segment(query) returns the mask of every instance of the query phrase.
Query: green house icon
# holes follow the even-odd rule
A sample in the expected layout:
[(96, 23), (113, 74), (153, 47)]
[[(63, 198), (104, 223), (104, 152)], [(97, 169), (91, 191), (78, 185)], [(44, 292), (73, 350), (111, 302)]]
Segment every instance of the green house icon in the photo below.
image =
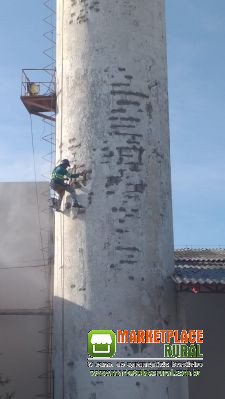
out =
[(116, 340), (115, 333), (111, 330), (93, 330), (89, 332), (88, 337), (88, 352), (90, 356), (95, 357), (110, 357), (114, 355), (116, 350)]

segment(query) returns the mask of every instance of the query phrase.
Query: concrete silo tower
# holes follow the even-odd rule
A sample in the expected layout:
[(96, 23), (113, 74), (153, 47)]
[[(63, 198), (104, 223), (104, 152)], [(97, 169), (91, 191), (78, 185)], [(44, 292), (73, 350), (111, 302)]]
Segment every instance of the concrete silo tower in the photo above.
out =
[[(159, 398), (172, 398), (175, 394), (174, 380), (167, 378), (133, 378), (91, 377), (87, 364), (87, 334), (90, 330), (159, 329), (175, 328), (175, 308), (173, 288), (168, 279), (173, 267), (173, 251), (169, 140), (164, 4), (164, 0), (57, 0), (57, 101), (56, 156), (57, 160), (65, 158), (92, 171), (85, 193), (81, 193), (79, 200), (86, 208), (86, 212), (77, 216), (56, 214), (55, 259), (55, 307), (54, 311), (55, 329), (55, 398), (102, 399), (114, 399), (120, 397), (132, 399), (152, 397)], [(163, 357), (163, 352), (159, 345), (117, 345), (116, 357)]]

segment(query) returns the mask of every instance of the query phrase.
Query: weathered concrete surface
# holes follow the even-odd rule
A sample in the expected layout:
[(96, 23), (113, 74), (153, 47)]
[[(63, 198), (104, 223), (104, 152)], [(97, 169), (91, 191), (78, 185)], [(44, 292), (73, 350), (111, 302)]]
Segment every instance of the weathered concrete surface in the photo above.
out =
[[(92, 175), (87, 188), (87, 193), (80, 194), (80, 202), (86, 206), (86, 213), (76, 217), (56, 215), (55, 300), (55, 398), (95, 399), (122, 397), (131, 399), (151, 397), (162, 398), (175, 398), (178, 381), (167, 378), (159, 379), (152, 378), (139, 380), (122, 378), (99, 378), (90, 377), (86, 362), (87, 358), (87, 333), (93, 329), (164, 329), (176, 327), (175, 318), (174, 290), (167, 279), (173, 268), (173, 252), (167, 89), (164, 7), (163, 0), (123, 0), (119, 1), (66, 0), (57, 2), (57, 90), (58, 102), (57, 125), (57, 159), (68, 158), (75, 163), (92, 169)], [(164, 356), (160, 345), (147, 345), (143, 347), (128, 345), (117, 345), (117, 357), (149, 357)]]
[[(43, 398), (48, 396), (48, 378), (49, 357), (48, 352), (50, 319), (48, 315), (38, 313), (40, 309), (45, 309), (49, 307), (50, 293), (50, 269), (48, 263), (49, 230), (48, 205), (48, 183), (42, 182), (37, 184), (42, 232), (42, 243), (40, 237), (40, 228), (38, 220), (35, 183), (21, 182), (14, 183), (0, 183), (1, 208), (0, 213), (0, 343), (0, 375), (3, 379), (7, 377), (10, 379), (9, 383), (0, 387), (0, 397), (6, 398), (8, 394), (15, 392), (14, 396), (16, 399), (33, 398), (41, 394)], [(43, 260), (42, 245), (46, 251)]]

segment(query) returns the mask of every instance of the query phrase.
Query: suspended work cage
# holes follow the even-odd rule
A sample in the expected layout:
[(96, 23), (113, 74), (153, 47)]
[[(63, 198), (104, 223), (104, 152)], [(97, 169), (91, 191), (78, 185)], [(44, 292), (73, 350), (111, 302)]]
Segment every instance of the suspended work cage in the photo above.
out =
[(21, 99), (21, 100), (30, 114), (38, 115), (43, 118), (48, 120), (55, 121), (56, 105), (55, 78), (55, 69), (22, 69)]

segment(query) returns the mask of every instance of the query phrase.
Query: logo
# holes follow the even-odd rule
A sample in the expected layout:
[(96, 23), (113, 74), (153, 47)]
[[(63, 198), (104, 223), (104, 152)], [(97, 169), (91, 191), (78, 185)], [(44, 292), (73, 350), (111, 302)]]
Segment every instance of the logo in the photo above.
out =
[(111, 330), (91, 330), (88, 334), (88, 352), (91, 357), (96, 357), (100, 358), (105, 357), (111, 357), (115, 354), (116, 350), (116, 338), (115, 333)]

